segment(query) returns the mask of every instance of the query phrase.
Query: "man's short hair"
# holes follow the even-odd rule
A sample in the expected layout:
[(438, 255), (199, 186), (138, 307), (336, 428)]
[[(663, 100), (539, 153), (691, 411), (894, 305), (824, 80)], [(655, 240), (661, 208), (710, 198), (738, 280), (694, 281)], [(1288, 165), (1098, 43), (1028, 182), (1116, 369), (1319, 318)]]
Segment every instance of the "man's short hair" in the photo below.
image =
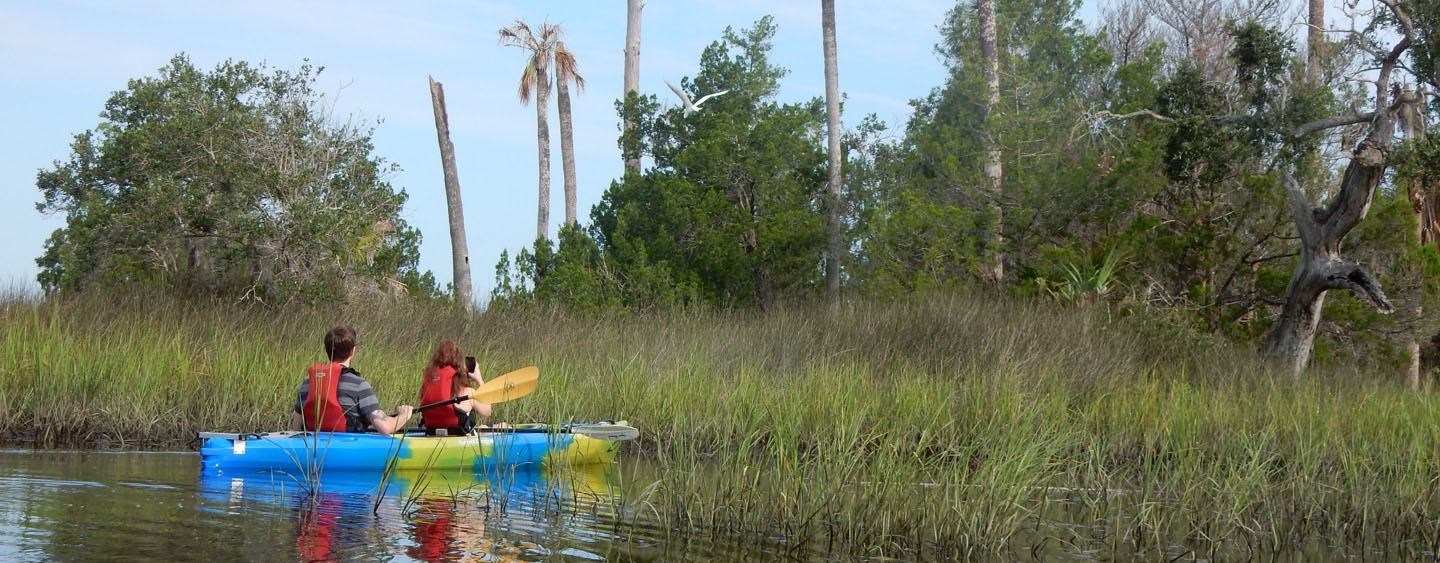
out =
[(342, 361), (350, 358), (354, 351), (356, 343), (356, 331), (348, 325), (336, 325), (324, 336), (324, 346), (328, 359), (332, 362)]

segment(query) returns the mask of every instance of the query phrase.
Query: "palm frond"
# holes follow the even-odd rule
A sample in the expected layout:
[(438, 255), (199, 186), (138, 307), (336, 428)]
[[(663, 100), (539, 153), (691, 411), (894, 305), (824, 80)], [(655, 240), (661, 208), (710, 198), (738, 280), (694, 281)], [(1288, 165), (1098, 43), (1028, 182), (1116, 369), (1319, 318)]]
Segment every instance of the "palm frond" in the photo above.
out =
[(578, 72), (578, 66), (573, 53), (566, 48), (563, 42), (557, 42), (554, 50), (555, 70), (555, 74), (557, 81), (566, 81), (573, 82), (576, 86), (577, 92), (582, 92), (585, 86), (585, 80)]
[(541, 24), (540, 38), (543, 43), (552, 46), (562, 39), (564, 32), (563, 28), (558, 24), (551, 24), (546, 22)]
[(513, 26), (506, 28), (498, 29), (499, 41), (502, 45), (521, 47), (534, 52), (539, 43), (529, 26), (522, 21), (517, 19)]
[[(548, 89), (548, 70), (542, 73), (540, 68), (554, 58), (556, 62), (556, 80), (568, 79), (575, 83), (578, 89), (584, 89), (584, 80), (578, 75), (574, 57), (564, 47), (560, 39), (563, 35), (563, 28), (557, 24), (543, 23), (536, 29), (517, 19), (513, 25), (497, 30), (500, 45), (519, 47), (527, 51), (529, 58), (523, 71), (517, 93), (523, 105), (528, 103), (533, 91), (543, 88)], [(560, 54), (561, 50), (565, 53), (563, 59)]]
[(531, 96), (531, 89), (537, 87), (537, 69), (533, 56), (522, 72), (518, 91), (518, 95), (523, 105), (528, 103)]

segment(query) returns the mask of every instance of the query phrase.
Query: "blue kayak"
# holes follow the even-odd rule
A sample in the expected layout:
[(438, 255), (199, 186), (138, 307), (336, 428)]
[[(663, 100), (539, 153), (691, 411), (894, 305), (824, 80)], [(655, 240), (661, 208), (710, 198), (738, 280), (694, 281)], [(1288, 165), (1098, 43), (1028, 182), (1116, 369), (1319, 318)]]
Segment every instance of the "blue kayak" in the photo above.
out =
[[(526, 425), (516, 428), (465, 436), (427, 436), (421, 433), (387, 435), (352, 433), (310, 432), (280, 432), (245, 434), (200, 433), (203, 442), (200, 450), (203, 468), (298, 470), (326, 469), (371, 470), (485, 469), (498, 467), (527, 466), (583, 465), (607, 463), (614, 461), (620, 441), (634, 436), (634, 428), (612, 425), (574, 425), (552, 428), (541, 425)], [(612, 434), (612, 429), (622, 429), (629, 434)]]

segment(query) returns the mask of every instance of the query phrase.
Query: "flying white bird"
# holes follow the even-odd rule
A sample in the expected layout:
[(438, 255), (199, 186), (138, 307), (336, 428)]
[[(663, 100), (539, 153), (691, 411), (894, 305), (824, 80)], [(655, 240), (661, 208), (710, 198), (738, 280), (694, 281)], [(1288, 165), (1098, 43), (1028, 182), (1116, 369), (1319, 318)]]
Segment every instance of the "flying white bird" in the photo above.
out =
[(708, 99), (728, 93), (729, 89), (707, 95), (692, 103), (689, 97), (680, 89), (666, 79), (662, 79), (676, 95), (680, 97), (684, 106), (683, 116), (687, 117), (696, 112), (700, 111), (700, 105), (704, 103)]

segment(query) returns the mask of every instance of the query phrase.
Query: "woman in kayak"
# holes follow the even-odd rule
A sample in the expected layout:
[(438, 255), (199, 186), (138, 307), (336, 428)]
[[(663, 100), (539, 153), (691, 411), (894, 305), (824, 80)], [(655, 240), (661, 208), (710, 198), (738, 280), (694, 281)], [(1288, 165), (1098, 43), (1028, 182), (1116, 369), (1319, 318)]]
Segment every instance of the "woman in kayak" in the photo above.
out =
[[(470, 383), (479, 388), (484, 383), (475, 372), (467, 370), (457, 345), (454, 341), (442, 338), (437, 345), (432, 357), (424, 369), (420, 400), (422, 405), (444, 401), (471, 394), (475, 390)], [(446, 429), (447, 433), (469, 434), (480, 418), (488, 418), (492, 412), (490, 404), (467, 399), (454, 404), (452, 408), (438, 407), (421, 411), (427, 432), (433, 434), (436, 429)]]

